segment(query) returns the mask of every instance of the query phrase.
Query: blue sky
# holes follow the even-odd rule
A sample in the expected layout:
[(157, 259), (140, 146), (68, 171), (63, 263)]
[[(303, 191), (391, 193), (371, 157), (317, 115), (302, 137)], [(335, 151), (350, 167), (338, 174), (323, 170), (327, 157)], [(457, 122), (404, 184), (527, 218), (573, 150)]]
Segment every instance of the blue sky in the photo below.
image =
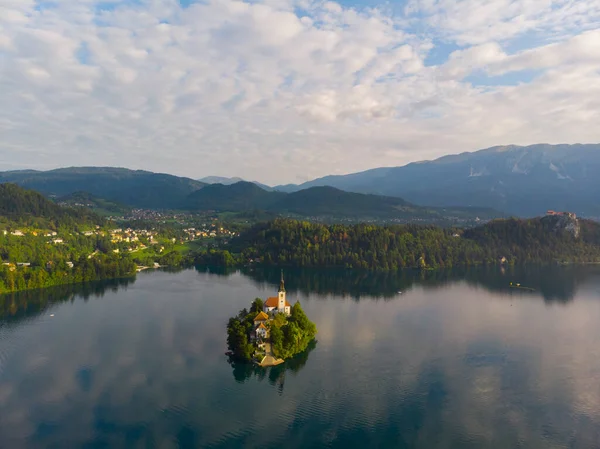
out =
[(329, 2), (309, 0), (208, 0), (62, 1), (5, 0), (0, 7), (0, 133), (0, 170), (87, 165), (121, 166), (173, 173), (197, 178), (208, 175), (237, 176), (273, 184), (304, 181), (318, 176), (354, 172), (504, 144), (599, 142), (600, 112), (600, 1), (542, 0), (416, 0), (382, 2), (374, 0)]

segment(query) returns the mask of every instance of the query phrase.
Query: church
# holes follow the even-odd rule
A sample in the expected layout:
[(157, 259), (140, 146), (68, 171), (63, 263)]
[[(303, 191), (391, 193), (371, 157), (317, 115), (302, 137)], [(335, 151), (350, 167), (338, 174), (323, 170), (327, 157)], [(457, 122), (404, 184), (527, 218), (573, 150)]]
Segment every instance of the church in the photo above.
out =
[(263, 311), (267, 313), (283, 313), (288, 316), (291, 314), (291, 307), (290, 303), (286, 299), (286, 293), (284, 283), (283, 272), (282, 270), (280, 284), (278, 292), (278, 296), (274, 297), (269, 297), (264, 304)]

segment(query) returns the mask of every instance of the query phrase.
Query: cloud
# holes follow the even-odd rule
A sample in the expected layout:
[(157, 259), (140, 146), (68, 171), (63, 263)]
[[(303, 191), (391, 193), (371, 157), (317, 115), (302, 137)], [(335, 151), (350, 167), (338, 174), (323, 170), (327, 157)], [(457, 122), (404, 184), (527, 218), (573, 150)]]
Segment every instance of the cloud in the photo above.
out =
[[(0, 7), (0, 127), (0, 168), (50, 168), (69, 165), (114, 165), (163, 171), (195, 177), (211, 174), (238, 175), (271, 183), (288, 183), (327, 174), (349, 172), (499, 144), (599, 140), (597, 129), (598, 109), (590, 99), (598, 96), (598, 29), (600, 3), (532, 0), (487, 2), (427, 0), (409, 2), (404, 14), (391, 14), (383, 7), (349, 7), (333, 2), (282, 0), (253, 1), (211, 0), (183, 6), (175, 0), (143, 0), (132, 2), (74, 1), (50, 2), (9, 0)], [(524, 83), (472, 85), (468, 77), (476, 72), (491, 76), (536, 69), (536, 76)], [(461, 46), (438, 65), (426, 65), (427, 55), (441, 47), (443, 41)], [(557, 108), (556, 91), (566, 99)]]

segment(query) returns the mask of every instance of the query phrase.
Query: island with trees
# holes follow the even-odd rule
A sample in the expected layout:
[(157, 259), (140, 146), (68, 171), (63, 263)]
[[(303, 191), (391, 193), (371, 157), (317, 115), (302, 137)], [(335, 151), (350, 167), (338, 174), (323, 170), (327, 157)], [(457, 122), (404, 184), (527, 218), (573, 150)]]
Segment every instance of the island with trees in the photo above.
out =
[(254, 300), (249, 310), (244, 308), (235, 316), (230, 318), (227, 327), (227, 341), (230, 357), (236, 361), (253, 362), (261, 366), (272, 366), (280, 364), (286, 360), (306, 350), (314, 340), (317, 332), (316, 325), (309, 320), (298, 302), (291, 306), (286, 297), (283, 272), (277, 296), (271, 297), (264, 301), (258, 297)]

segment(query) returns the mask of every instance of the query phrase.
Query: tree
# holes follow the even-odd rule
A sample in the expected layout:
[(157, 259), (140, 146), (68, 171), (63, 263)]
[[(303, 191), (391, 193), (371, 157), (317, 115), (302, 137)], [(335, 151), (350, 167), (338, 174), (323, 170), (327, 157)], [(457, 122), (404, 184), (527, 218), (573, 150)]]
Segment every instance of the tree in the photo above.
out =
[(262, 299), (260, 298), (256, 298), (252, 304), (250, 311), (253, 313), (258, 313), (263, 310), (264, 303)]

